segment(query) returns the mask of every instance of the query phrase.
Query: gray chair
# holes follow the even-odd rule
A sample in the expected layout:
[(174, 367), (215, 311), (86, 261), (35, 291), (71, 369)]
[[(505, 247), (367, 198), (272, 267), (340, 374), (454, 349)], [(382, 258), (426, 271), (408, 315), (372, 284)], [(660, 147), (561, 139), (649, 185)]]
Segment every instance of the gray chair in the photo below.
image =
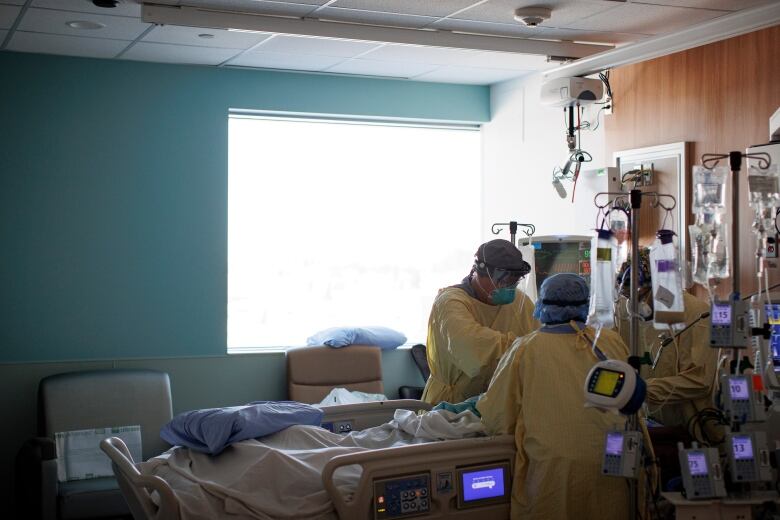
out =
[(143, 460), (156, 456), (170, 447), (159, 436), (160, 428), (172, 418), (170, 383), (167, 373), (148, 370), (99, 370), (67, 373), (50, 376), (41, 380), (38, 391), (38, 437), (28, 440), (18, 454), (16, 476), (17, 504), (20, 516), (26, 518), (56, 519), (101, 518), (131, 515), (114, 477), (107, 477), (80, 481), (58, 482), (54, 436), (56, 432), (116, 426), (141, 425)]

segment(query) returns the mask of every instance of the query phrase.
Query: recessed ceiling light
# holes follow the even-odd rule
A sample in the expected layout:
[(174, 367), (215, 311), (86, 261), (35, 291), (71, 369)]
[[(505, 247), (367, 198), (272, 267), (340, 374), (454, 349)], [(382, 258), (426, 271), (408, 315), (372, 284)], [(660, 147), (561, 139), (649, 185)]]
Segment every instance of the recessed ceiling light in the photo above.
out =
[(87, 30), (94, 30), (104, 28), (105, 24), (97, 22), (84, 20), (77, 20), (73, 21), (66, 22), (66, 25), (74, 29)]
[(212, 39), (215, 37), (214, 34), (208, 33), (202, 33), (198, 35), (199, 38), (206, 39)]

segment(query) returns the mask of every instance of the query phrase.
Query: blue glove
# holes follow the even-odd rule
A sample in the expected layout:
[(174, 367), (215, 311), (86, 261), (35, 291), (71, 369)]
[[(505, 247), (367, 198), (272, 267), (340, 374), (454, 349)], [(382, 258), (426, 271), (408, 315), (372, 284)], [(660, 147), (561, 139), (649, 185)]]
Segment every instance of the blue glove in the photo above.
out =
[(433, 410), (446, 410), (458, 414), (466, 410), (469, 410), (477, 416), (482, 417), (475, 406), (481, 395), (477, 396), (474, 396), (462, 402), (453, 404), (445, 401), (440, 403), (433, 407)]

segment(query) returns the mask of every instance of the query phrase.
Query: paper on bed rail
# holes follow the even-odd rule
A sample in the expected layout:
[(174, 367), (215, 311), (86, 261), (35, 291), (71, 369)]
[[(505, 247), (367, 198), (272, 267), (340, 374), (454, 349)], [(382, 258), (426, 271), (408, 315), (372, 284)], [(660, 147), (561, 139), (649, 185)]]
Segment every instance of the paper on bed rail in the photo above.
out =
[(99, 447), (100, 440), (112, 436), (121, 438), (127, 446), (134, 460), (138, 461), (142, 459), (141, 429), (139, 425), (90, 429), (55, 433), (58, 477), (58, 481), (81, 480), (109, 476), (113, 476), (110, 459)]
[[(393, 420), (383, 425), (344, 435), (335, 434), (315, 426), (293, 426), (275, 434), (258, 439), (235, 443), (217, 456), (211, 456), (183, 448), (175, 448), (138, 466), (141, 473), (160, 476), (170, 484), (179, 499), (181, 520), (230, 519), (301, 519), (320, 520), (336, 518), (332, 503), (323, 485), (321, 475), (326, 463), (337, 455), (427, 442), (433, 438), (460, 438), (477, 436), (482, 428), (479, 418), (469, 411), (458, 414), (441, 410), (419, 416), (404, 410), (397, 410)], [(337, 487), (347, 494), (354, 490), (362, 470), (357, 466), (346, 466), (335, 473), (334, 480)]]

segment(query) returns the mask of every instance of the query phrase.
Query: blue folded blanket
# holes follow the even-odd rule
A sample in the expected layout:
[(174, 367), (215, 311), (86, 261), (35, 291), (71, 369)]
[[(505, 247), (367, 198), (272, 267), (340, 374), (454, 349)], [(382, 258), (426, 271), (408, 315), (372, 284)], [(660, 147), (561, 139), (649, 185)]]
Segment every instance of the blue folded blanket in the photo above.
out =
[(182, 413), (175, 417), (160, 430), (161, 438), (171, 445), (185, 446), (194, 450), (214, 455), (218, 454), (231, 444), (240, 441), (272, 434), (294, 425), (321, 425), (323, 411), (313, 406), (293, 401), (258, 401), (242, 406), (196, 410)]

